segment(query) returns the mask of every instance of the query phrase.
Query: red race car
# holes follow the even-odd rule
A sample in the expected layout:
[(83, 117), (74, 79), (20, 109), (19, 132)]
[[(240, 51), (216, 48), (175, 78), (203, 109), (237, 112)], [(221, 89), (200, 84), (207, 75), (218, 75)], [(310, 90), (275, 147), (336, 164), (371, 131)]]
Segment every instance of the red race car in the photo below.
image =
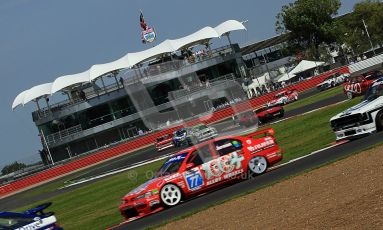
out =
[(157, 138), (155, 146), (157, 150), (157, 151), (161, 151), (175, 146), (173, 140), (173, 136), (172, 134), (168, 134)]
[(278, 106), (278, 105), (276, 106), (271, 106), (273, 107), (265, 106), (264, 106), (256, 110), (255, 113), (257, 114), (260, 124), (265, 123), (272, 120), (276, 118), (282, 118), (284, 115), (284, 110), (282, 106)]
[(143, 184), (126, 195), (122, 200), (119, 210), (127, 222), (178, 204), (183, 200), (222, 187), (222, 185), (233, 181), (247, 178), (264, 173), (268, 167), (282, 160), (282, 151), (278, 146), (273, 135), (275, 130), (271, 129), (267, 129), (244, 136), (227, 136), (214, 139), (197, 145), (185, 150), (181, 151), (164, 162), (154, 178)]
[(346, 83), (344, 85), (344, 92), (350, 100), (354, 97), (364, 95), (365, 93), (372, 84), (378, 79), (382, 77), (383, 77), (383, 74), (379, 71), (371, 71), (361, 75), (352, 77), (348, 79)]
[(284, 105), (291, 102), (298, 100), (298, 93), (296, 89), (291, 89), (293, 90), (288, 90), (282, 91), (274, 95), (273, 99), (269, 102), (268, 101), (267, 106), (271, 107), (273, 106), (280, 105)]

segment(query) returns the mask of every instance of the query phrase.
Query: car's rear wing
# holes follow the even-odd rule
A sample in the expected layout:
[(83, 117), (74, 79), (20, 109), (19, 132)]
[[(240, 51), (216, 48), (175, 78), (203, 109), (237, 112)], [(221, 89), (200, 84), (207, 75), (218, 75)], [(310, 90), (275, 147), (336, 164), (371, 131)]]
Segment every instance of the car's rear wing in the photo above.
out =
[(249, 134), (245, 137), (248, 138), (258, 138), (268, 136), (274, 136), (275, 132), (273, 128), (269, 128), (267, 129), (262, 130), (252, 133)]
[(44, 217), (48, 217), (54, 215), (54, 212), (44, 212), (45, 209), (52, 205), (52, 204), (53, 203), (49, 202), (37, 206), (37, 207), (24, 211), (24, 214), (33, 215), (38, 215)]

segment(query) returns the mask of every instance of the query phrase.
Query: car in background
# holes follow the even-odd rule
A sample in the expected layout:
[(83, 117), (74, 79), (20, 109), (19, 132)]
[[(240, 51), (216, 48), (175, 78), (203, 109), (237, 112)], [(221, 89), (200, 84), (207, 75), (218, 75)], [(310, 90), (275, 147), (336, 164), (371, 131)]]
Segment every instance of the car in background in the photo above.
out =
[(23, 212), (0, 212), (0, 229), (41, 229), (61, 230), (62, 228), (58, 225), (57, 220), (53, 212), (49, 212), (45, 213), (44, 210), (49, 207), (53, 203), (46, 203), (36, 207)]
[(293, 90), (285, 90), (278, 93), (274, 95), (273, 99), (269, 102), (268, 101), (267, 106), (271, 107), (279, 105), (285, 105), (294, 101), (297, 101), (298, 99), (298, 93), (296, 89), (291, 89)]
[(370, 86), (378, 79), (383, 77), (383, 74), (379, 71), (374, 70), (376, 71), (371, 71), (358, 76), (350, 77), (346, 83), (344, 85), (344, 92), (347, 96), (348, 99), (351, 99), (357, 96), (359, 96), (364, 95)]
[(343, 112), (338, 114), (330, 119), (331, 126), (336, 136), (336, 140), (339, 141), (345, 139), (352, 139), (379, 131), (383, 130), (383, 79), (377, 81), (370, 87), (365, 96), (364, 100), (360, 103), (348, 109)]
[(331, 75), (324, 79), (322, 83), (321, 83), (316, 86), (318, 90), (322, 91), (339, 85), (343, 83), (345, 83), (343, 82), (351, 76), (349, 74), (341, 73), (336, 73), (332, 75)]
[(131, 221), (179, 204), (181, 201), (221, 188), (225, 185), (239, 180), (248, 178), (265, 173), (268, 168), (283, 159), (283, 152), (278, 146), (274, 137), (274, 130), (270, 128), (250, 134), (246, 136), (225, 136), (201, 143), (185, 150), (183, 150), (166, 160), (156, 174), (154, 178), (146, 182), (130, 192), (122, 198), (122, 203), (119, 207), (119, 211), (124, 218), (126, 223)]
[(167, 134), (157, 138), (155, 146), (158, 152), (175, 146), (173, 142), (173, 135), (171, 134)]
[(284, 109), (283, 107), (278, 105), (274, 106), (271, 106), (271, 107), (267, 105), (257, 109), (255, 112), (257, 114), (260, 125), (268, 122), (274, 119), (284, 117)]
[(172, 134), (174, 135), (173, 140), (176, 146), (188, 145), (190, 146), (216, 137), (218, 134), (217, 130), (213, 127), (210, 127), (204, 124), (199, 124), (192, 127), (183, 128), (176, 131)]

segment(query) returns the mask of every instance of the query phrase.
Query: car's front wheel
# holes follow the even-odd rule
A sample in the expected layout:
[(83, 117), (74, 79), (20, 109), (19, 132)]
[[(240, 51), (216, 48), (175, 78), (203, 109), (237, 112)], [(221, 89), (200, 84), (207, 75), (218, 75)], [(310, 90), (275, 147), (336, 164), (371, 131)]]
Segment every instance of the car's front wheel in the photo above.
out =
[(176, 205), (180, 203), (182, 196), (182, 195), (181, 191), (179, 187), (173, 184), (165, 184), (167, 185), (163, 186), (160, 192), (160, 198), (162, 203), (167, 207), (171, 207)]
[(262, 174), (267, 170), (268, 164), (266, 158), (262, 156), (256, 156), (252, 158), (251, 158), (249, 162), (248, 161), (248, 166), (250, 173), (254, 175), (258, 175)]
[(383, 111), (381, 111), (377, 114), (376, 119), (377, 132), (378, 131), (382, 131), (383, 129)]
[(350, 100), (354, 97), (353, 96), (352, 92), (348, 91), (346, 94), (348, 99)]

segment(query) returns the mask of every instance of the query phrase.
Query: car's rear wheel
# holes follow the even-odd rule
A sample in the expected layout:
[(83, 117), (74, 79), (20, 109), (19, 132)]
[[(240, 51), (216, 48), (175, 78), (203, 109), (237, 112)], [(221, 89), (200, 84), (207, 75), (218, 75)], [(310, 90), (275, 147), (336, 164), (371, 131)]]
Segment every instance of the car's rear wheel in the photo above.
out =
[(167, 207), (171, 207), (176, 205), (180, 203), (182, 196), (182, 195), (181, 191), (179, 187), (173, 184), (165, 184), (167, 185), (163, 186), (160, 192), (160, 198), (162, 203)]
[(352, 92), (348, 91), (346, 94), (348, 99), (350, 100), (354, 97), (353, 96)]
[(256, 156), (252, 158), (251, 158), (249, 162), (248, 163), (249, 170), (251, 174), (255, 175), (259, 175), (264, 173), (267, 169), (268, 165), (266, 158), (262, 156)]
[(383, 129), (383, 111), (381, 111), (377, 114), (376, 119), (377, 132), (378, 131), (382, 131)]

